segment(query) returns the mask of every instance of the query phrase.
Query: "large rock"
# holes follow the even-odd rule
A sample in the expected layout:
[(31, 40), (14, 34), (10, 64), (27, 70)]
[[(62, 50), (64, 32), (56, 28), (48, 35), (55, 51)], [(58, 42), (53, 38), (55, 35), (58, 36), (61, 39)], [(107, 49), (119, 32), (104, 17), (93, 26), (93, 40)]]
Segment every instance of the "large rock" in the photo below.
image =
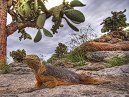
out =
[[(58, 86), (54, 88), (50, 89), (48, 88), (37, 90), (33, 90), (32, 88), (34, 87), (35, 79), (33, 73), (29, 74), (23, 74), (19, 75), (9, 74), (0, 75), (0, 97), (129, 97), (129, 77), (128, 73), (129, 69), (129, 65), (125, 65), (123, 66), (115, 67), (102, 70), (90, 72), (94, 75), (98, 77), (99, 77), (111, 78), (111, 83), (100, 85), (86, 85), (78, 84), (80, 85), (62, 86)], [(120, 71), (121, 70), (123, 71)]]
[(95, 72), (100, 75), (111, 76), (118, 76), (129, 75), (129, 64), (121, 66), (117, 66), (110, 68), (102, 69), (102, 70)]
[(11, 73), (14, 74), (19, 74), (17, 75), (22, 74), (27, 74), (32, 72), (32, 70), (25, 64), (16, 62), (12, 62), (14, 63), (9, 64), (11, 68)]
[(125, 41), (129, 41), (129, 37), (128, 39), (129, 35), (128, 32), (123, 30), (119, 30), (121, 31), (113, 31), (106, 34), (105, 34), (99, 38), (94, 40), (94, 41), (99, 42), (104, 42), (111, 43), (115, 43)]
[(116, 51), (120, 50), (125, 51), (129, 51), (129, 44), (128, 46), (129, 42), (129, 41), (124, 41), (113, 44), (104, 42), (94, 42), (90, 41), (92, 42), (87, 42), (82, 44), (80, 47), (81, 48), (85, 51), (89, 52), (88, 51), (94, 52), (92, 51)]
[(55, 60), (54, 61), (52, 64), (57, 67), (66, 68), (73, 68), (75, 64), (71, 62), (64, 58)]
[(113, 57), (125, 57), (125, 56), (129, 57), (129, 51), (98, 51), (94, 52), (90, 52), (86, 53), (86, 55), (89, 60), (96, 61), (103, 61), (107, 59), (109, 59)]
[(96, 71), (104, 69), (109, 67), (110, 66), (106, 63), (102, 62), (92, 62), (88, 64), (77, 68), (77, 72), (79, 70), (92, 71)]

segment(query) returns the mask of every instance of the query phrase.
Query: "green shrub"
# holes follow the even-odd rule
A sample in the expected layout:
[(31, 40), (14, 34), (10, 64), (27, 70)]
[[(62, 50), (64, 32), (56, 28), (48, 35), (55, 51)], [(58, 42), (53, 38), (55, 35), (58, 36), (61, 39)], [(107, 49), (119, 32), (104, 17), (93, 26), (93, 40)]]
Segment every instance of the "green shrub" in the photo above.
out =
[(113, 11), (111, 12), (112, 16), (110, 17), (108, 17), (105, 19), (103, 21), (100, 25), (104, 25), (103, 26), (101, 30), (101, 32), (107, 32), (114, 31), (118, 31), (119, 29), (119, 28), (128, 26), (126, 15), (125, 16), (126, 8), (124, 11), (114, 12)]
[(10, 73), (10, 66), (7, 64), (2, 64), (0, 61), (0, 74), (5, 74)]
[(109, 63), (112, 67), (117, 66), (119, 66), (129, 63), (129, 57), (114, 57), (112, 58), (108, 60), (107, 59), (107, 63)]
[(67, 55), (67, 59), (71, 61), (72, 62), (79, 62), (81, 64), (79, 65), (84, 65), (84, 64), (86, 60), (86, 52), (82, 49), (78, 47), (79, 48), (73, 49), (75, 50), (71, 52)]
[(60, 59), (65, 58), (68, 53), (68, 51), (67, 53), (68, 49), (66, 45), (62, 43), (58, 43), (58, 47), (57, 45), (55, 52), (51, 57), (51, 59), (50, 57), (47, 61), (47, 63), (53, 63), (53, 61)]
[(82, 66), (87, 65), (87, 61), (83, 60), (79, 62), (75, 62), (75, 67), (78, 66)]
[(42, 63), (43, 64), (47, 64), (47, 61), (43, 60)]
[(58, 58), (62, 58), (66, 55), (64, 54), (67, 54), (67, 50), (68, 50), (66, 45), (62, 43), (58, 43), (58, 47), (57, 45), (55, 52), (55, 56)]
[(26, 52), (23, 48), (23, 50), (18, 49), (18, 50), (10, 52), (10, 56), (13, 58), (14, 62), (22, 62), (25, 56), (26, 56)]
[(51, 56), (52, 57), (48, 59), (47, 62), (48, 63), (53, 63), (53, 61), (58, 59), (56, 55), (54, 54)]

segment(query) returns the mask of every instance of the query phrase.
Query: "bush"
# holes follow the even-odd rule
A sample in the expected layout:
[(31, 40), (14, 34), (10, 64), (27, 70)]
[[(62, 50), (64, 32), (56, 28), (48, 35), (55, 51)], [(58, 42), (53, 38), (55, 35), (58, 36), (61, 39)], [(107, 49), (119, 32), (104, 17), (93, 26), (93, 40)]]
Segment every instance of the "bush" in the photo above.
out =
[(43, 60), (42, 59), (42, 64), (46, 65), (47, 63), (47, 61)]
[(83, 60), (79, 62), (75, 62), (75, 66), (82, 66), (87, 65), (87, 61)]
[(112, 16), (110, 17), (108, 17), (104, 20), (103, 21), (100, 25), (103, 25), (103, 29), (102, 27), (101, 32), (108, 32), (112, 31), (110, 32), (114, 31), (118, 31), (121, 27), (125, 27), (128, 26), (126, 15), (124, 13), (126, 12), (126, 8), (124, 11), (114, 12), (113, 11), (111, 12)]
[(62, 58), (66, 55), (64, 54), (67, 54), (67, 50), (68, 50), (66, 45), (62, 43), (59, 43), (57, 47), (56, 46), (55, 55), (57, 58)]
[(10, 66), (8, 64), (4, 64), (0, 62), (0, 74), (5, 74), (10, 73), (11, 69), (10, 71)]
[(52, 57), (48, 59), (47, 62), (48, 63), (53, 63), (53, 61), (58, 59), (56, 55), (54, 54), (51, 56)]
[(49, 63), (53, 63), (53, 61), (60, 59), (65, 58), (65, 56), (66, 56), (68, 52), (67, 53), (68, 49), (66, 45), (62, 43), (58, 43), (58, 47), (57, 45), (55, 52), (51, 57), (52, 58), (50, 58), (46, 61)]
[(129, 63), (129, 57), (114, 57), (112, 58), (108, 60), (107, 59), (107, 63), (109, 63), (112, 67), (117, 66), (119, 66)]
[(10, 52), (10, 56), (13, 58), (14, 62), (22, 62), (25, 56), (26, 56), (26, 52), (23, 48), (23, 50), (18, 49), (18, 50)]
[(77, 65), (81, 66), (85, 65), (86, 59), (87, 61), (86, 54), (85, 50), (82, 50), (84, 49), (77, 47), (79, 48), (75, 48), (74, 51), (71, 52), (65, 57), (72, 62), (76, 63), (80, 63)]

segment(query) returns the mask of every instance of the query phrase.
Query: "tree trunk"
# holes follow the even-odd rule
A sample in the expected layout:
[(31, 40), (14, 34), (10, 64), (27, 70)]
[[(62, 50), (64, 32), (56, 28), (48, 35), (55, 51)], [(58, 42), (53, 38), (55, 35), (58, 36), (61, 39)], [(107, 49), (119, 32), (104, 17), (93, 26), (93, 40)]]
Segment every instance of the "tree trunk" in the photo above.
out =
[(7, 29), (6, 31), (7, 26), (6, 28), (6, 23), (7, 19), (6, 21), (7, 17), (7, 0), (0, 0), (0, 62), (5, 63), (6, 63), (6, 53), (7, 39), (7, 31), (6, 33)]

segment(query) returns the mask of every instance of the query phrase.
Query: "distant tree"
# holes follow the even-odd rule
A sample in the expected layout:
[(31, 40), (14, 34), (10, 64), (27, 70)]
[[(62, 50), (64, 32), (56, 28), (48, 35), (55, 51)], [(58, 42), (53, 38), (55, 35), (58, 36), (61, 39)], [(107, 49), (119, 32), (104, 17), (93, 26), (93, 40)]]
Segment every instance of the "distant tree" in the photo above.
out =
[(13, 58), (14, 62), (22, 62), (25, 56), (26, 56), (26, 52), (23, 48), (23, 50), (18, 49), (18, 50), (10, 52), (10, 56)]
[(56, 48), (55, 52), (55, 56), (58, 58), (62, 58), (66, 55), (65, 54), (69, 53), (66, 51), (68, 51), (67, 46), (65, 44), (61, 43), (60, 42)]
[(124, 13), (126, 12), (126, 8), (124, 11), (114, 12), (113, 11), (111, 12), (112, 16), (110, 17), (108, 17), (104, 20), (103, 21), (100, 25), (104, 25), (103, 26), (101, 30), (101, 32), (105, 32), (118, 31), (120, 28), (125, 27), (129, 24), (127, 22), (126, 15)]
[[(4, 63), (6, 63), (6, 51), (7, 41), (7, 37), (12, 34), (16, 31), (18, 30), (19, 33), (21, 33), (21, 35), (19, 38), (19, 40), (26, 39), (32, 39), (31, 37), (25, 30), (26, 27), (31, 27), (39, 29), (34, 39), (34, 42), (38, 42), (41, 40), (43, 31), (44, 35), (51, 37), (56, 33), (57, 33), (57, 29), (64, 26), (62, 24), (62, 19), (65, 19), (67, 23), (73, 30), (78, 31), (79, 31), (77, 27), (76, 27), (70, 22), (76, 23), (74, 24), (79, 24), (85, 21), (85, 18), (83, 14), (79, 11), (73, 8), (76, 7), (81, 7), (85, 6), (84, 4), (77, 0), (74, 0), (69, 3), (70, 2), (65, 2), (65, 0), (63, 0), (63, 3), (59, 5), (54, 7), (49, 10), (46, 8), (45, 3), (48, 0), (0, 0), (0, 61)], [(53, 33), (53, 34), (44, 28), (45, 21), (52, 16), (52, 22), (54, 22), (54, 24), (51, 29), (51, 30)], [(12, 21), (8, 26), (7, 23), (7, 13), (11, 15), (12, 19)], [(69, 18), (71, 22), (68, 21)]]

